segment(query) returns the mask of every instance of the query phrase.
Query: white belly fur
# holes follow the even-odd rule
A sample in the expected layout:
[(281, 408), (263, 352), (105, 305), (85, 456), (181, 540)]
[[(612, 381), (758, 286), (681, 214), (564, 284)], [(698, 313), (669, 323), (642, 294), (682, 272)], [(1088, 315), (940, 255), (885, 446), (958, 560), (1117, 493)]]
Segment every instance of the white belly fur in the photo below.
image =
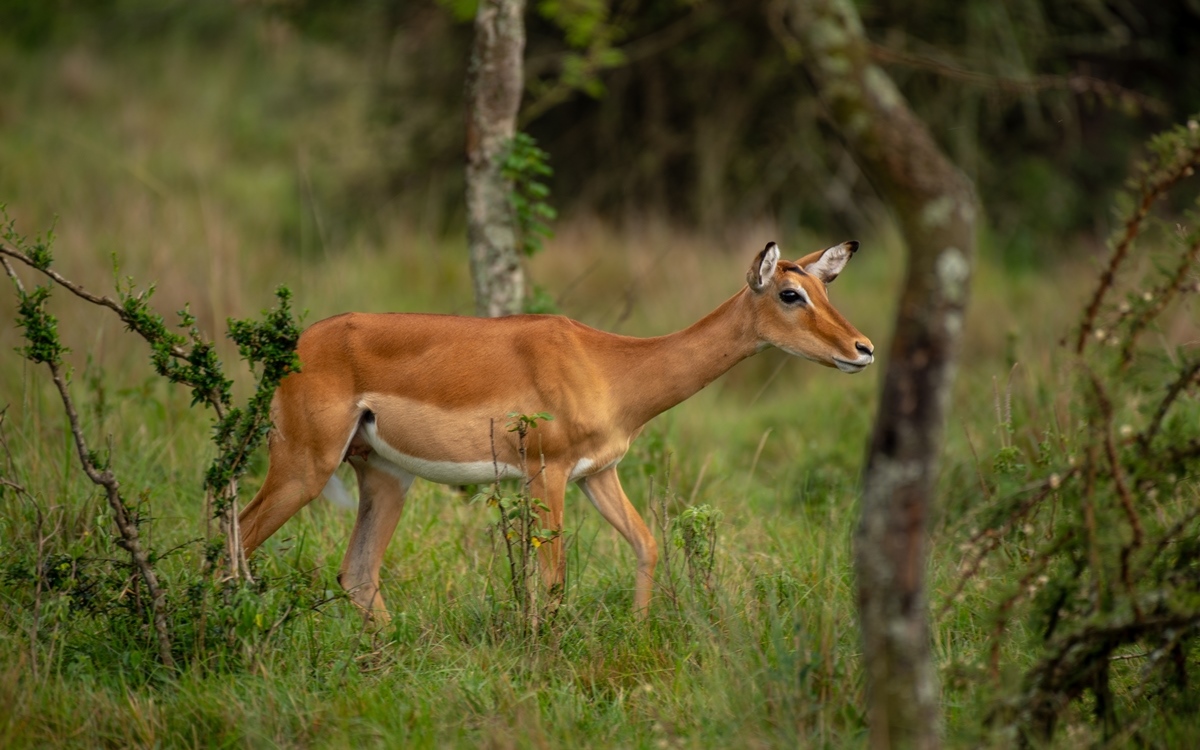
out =
[(374, 420), (363, 424), (360, 429), (365, 439), (379, 458), (407, 473), (438, 483), (453, 485), (482, 484), (494, 481), (498, 474), (500, 479), (520, 478), (522, 474), (519, 468), (506, 463), (487, 461), (459, 462), (429, 460), (401, 453), (394, 448), (380, 437)]

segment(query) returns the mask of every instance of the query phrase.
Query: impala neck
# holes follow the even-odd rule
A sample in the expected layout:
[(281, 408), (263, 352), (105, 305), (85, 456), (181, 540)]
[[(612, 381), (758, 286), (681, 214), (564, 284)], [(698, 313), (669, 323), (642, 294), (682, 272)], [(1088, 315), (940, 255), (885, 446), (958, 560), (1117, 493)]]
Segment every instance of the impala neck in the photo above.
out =
[(752, 317), (754, 312), (744, 289), (687, 329), (665, 336), (633, 340), (626, 357), (619, 359), (622, 369), (613, 381), (624, 385), (627, 402), (625, 413), (639, 427), (657, 415), (691, 397), (736, 364), (759, 350), (759, 341), (754, 332)]

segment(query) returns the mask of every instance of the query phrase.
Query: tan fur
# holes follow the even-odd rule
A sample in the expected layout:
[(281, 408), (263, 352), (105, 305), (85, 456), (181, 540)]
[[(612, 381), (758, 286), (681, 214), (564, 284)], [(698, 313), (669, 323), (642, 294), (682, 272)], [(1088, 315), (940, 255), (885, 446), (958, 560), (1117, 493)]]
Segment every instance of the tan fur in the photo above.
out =
[[(527, 436), (530, 475), (546, 465), (532, 487), (549, 509), (542, 521), (550, 528), (561, 529), (564, 492), (569, 479), (577, 481), (601, 513), (633, 546), (638, 562), (634, 606), (642, 613), (649, 605), (657, 550), (653, 536), (622, 490), (614, 467), (643, 426), (656, 415), (685, 400), (739, 362), (769, 344), (832, 367), (836, 358), (860, 368), (871, 362), (871, 344), (830, 305), (823, 280), (801, 269), (812, 266), (821, 253), (771, 267), (770, 246), (754, 259), (748, 278), (753, 282), (687, 330), (643, 340), (602, 332), (560, 316), (525, 315), (488, 319), (422, 314), (344, 314), (318, 322), (304, 332), (297, 347), (303, 369), (284, 379), (275, 395), (269, 471), (263, 486), (239, 517), (243, 544), (249, 554), (318, 494), (343, 459), (352, 462), (361, 488), (359, 515), (339, 578), (357, 603), (386, 619), (378, 574), (384, 552), (398, 522), (411, 473), (371, 448), (371, 430), (359, 422), (368, 411), (374, 415), (374, 438), (416, 466), (497, 463), (519, 467), (517, 437), (505, 429), (513, 414), (550, 413), (554, 421), (541, 422)], [(560, 541), (541, 546), (542, 573), (548, 586), (562, 586), (565, 570)], [(778, 295), (784, 288), (803, 289), (811, 303), (802, 307), (782, 303)], [(837, 247), (847, 259), (857, 245), (847, 245)], [(587, 470), (571, 476), (587, 458)], [(770, 276), (752, 281), (765, 268)]]

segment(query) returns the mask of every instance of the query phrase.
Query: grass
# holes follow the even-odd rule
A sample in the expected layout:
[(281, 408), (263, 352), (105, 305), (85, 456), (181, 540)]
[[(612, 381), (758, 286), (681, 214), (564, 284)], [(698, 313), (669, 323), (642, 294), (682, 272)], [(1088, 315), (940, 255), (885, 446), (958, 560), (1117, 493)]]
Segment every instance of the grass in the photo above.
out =
[[(62, 591), (34, 592), (17, 574), (34, 560), (73, 559), (83, 572), (110, 570), (118, 557), (104, 505), (73, 460), (62, 414), (44, 374), (11, 352), (19, 343), (12, 294), (0, 293), (0, 400), (13, 477), (35, 500), (4, 494), (0, 513), (0, 746), (385, 746), (854, 747), (865, 739), (850, 547), (861, 463), (886, 359), (854, 379), (770, 352), (748, 361), (693, 399), (652, 423), (621, 466), (627, 492), (648, 518), (652, 492), (674, 510), (705, 503), (721, 510), (713, 596), (690, 591), (679, 560), (656, 600), (654, 617), (642, 624), (632, 618), (633, 554), (572, 487), (567, 497), (568, 589), (552, 634), (531, 643), (503, 628), (487, 511), (451, 489), (417, 482), (383, 567), (383, 588), (395, 620), (376, 630), (337, 595), (336, 572), (354, 517), (318, 500), (293, 519), (255, 555), (259, 573), (274, 584), (261, 597), (231, 602), (234, 636), (172, 679), (149, 667), (136, 619), (112, 619), (133, 597), (117, 594), (91, 615)], [(18, 83), (0, 94), (0, 198), (28, 234), (57, 221), (57, 268), (96, 291), (112, 290), (112, 253), (135, 280), (157, 283), (156, 305), (166, 312), (190, 303), (203, 328), (217, 336), (226, 317), (242, 317), (270, 304), (273, 286), (288, 283), (310, 322), (346, 309), (468, 312), (472, 306), (462, 235), (437, 234), (382, 209), (340, 222), (338, 186), (371, 179), (371, 128), (363, 73), (346, 55), (297, 40), (266, 22), (236, 30), (235, 41), (209, 46), (183, 37), (119, 54), (85, 42), (61, 54), (0, 52), (0, 74)], [(931, 543), (930, 590), (949, 741), (955, 746), (1006, 745), (981, 723), (994, 698), (1010, 695), (1021, 667), (1034, 658), (1034, 638), (1018, 618), (1002, 638), (1005, 670), (997, 681), (984, 674), (995, 606), (1012, 582), (1001, 573), (980, 576), (941, 614), (960, 575), (961, 545), (979, 512), (978, 471), (1001, 446), (992, 392), (1012, 375), (1017, 417), (1034, 422), (1052, 416), (1057, 374), (1054, 353), (1092, 279), (1085, 263), (1013, 271), (985, 250), (980, 259), (946, 447), (942, 497)], [(114, 470), (149, 520), (143, 530), (157, 551), (178, 550), (159, 561), (175, 607), (183, 607), (205, 532), (200, 475), (211, 457), (207, 417), (152, 375), (141, 345), (109, 319), (59, 294), (54, 306), (75, 368), (74, 389), (95, 445), (110, 435)], [(675, 330), (700, 317), (737, 290), (753, 253), (774, 238), (793, 256), (842, 238), (778, 237), (772, 225), (734, 227), (715, 238), (652, 222), (619, 230), (583, 216), (563, 222), (531, 270), (570, 316), (609, 330), (645, 336)], [(835, 303), (884, 352), (903, 268), (894, 232), (882, 225), (832, 290)], [(1095, 739), (1081, 717), (1063, 739), (1069, 746)], [(247, 501), (266, 470), (261, 455), (242, 489)], [(273, 619), (298, 600), (308, 604), (276, 629)]]

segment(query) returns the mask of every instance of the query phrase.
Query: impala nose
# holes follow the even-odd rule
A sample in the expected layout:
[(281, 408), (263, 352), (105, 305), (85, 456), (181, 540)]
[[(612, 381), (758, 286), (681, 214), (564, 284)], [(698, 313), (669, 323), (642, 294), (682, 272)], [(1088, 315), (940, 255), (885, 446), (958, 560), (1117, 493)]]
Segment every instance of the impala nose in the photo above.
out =
[(873, 348), (871, 344), (858, 341), (855, 345), (857, 351), (862, 354), (869, 356), (873, 355)]

